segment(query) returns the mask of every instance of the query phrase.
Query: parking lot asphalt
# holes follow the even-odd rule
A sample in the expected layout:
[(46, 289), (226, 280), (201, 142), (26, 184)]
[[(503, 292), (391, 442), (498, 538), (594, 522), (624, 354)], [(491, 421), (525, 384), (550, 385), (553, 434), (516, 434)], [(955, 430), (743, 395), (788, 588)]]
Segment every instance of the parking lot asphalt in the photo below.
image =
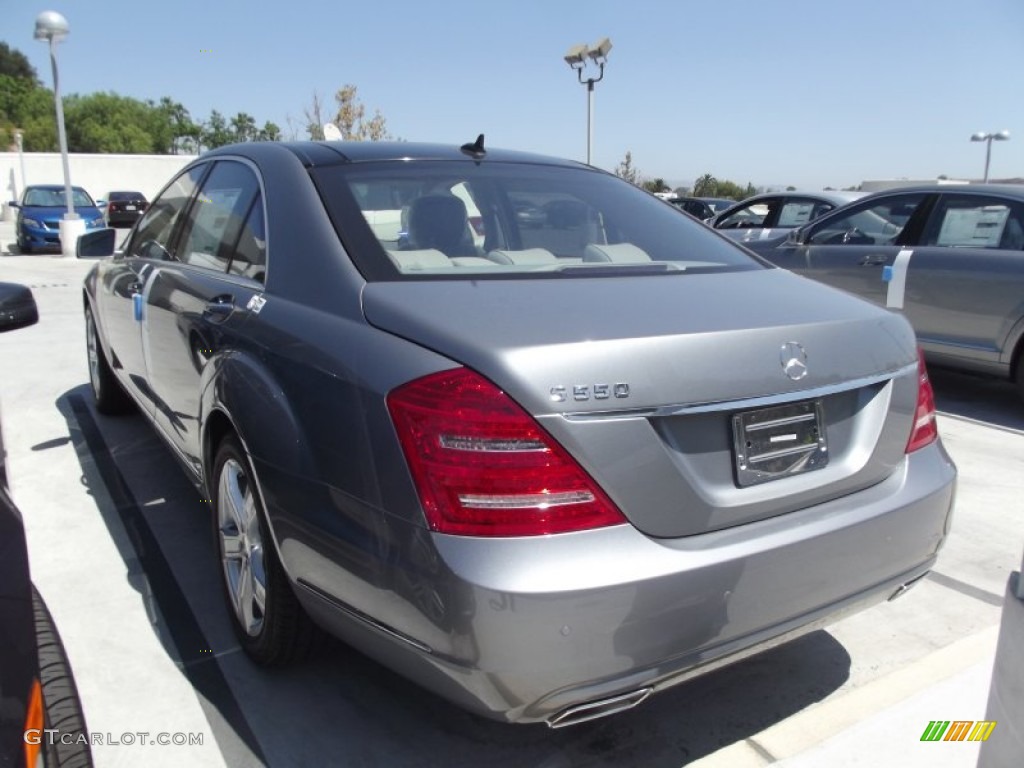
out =
[[(1024, 526), (1024, 406), (1009, 383), (934, 371), (943, 440), (961, 470), (953, 530), (932, 574), (906, 595), (778, 648), (659, 694), (629, 713), (558, 731), (488, 722), (458, 710), (339, 644), (330, 644), (313, 659), (297, 667), (270, 671), (254, 667), (239, 650), (224, 616), (208, 508), (140, 415), (112, 418), (95, 414), (87, 381), (81, 289), (87, 261), (12, 253), (13, 225), (0, 222), (0, 280), (30, 284), (39, 303), (40, 324), (0, 335), (0, 402), (12, 492), (25, 517), (33, 575), (62, 632), (81, 693), (97, 766), (235, 766), (280, 765), (425, 766), (716, 766), (975, 765), (978, 744), (920, 742), (930, 720), (983, 720), (1007, 578), (1021, 565)], [(160, 733), (185, 744), (155, 744)]]

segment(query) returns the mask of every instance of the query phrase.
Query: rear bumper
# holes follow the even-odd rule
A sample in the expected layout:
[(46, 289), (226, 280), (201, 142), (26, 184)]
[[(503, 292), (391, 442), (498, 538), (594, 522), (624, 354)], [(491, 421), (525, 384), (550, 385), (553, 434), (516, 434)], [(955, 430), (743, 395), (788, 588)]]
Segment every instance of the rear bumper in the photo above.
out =
[(308, 547), (293, 539), (282, 546), (287, 570), (297, 583), (300, 598), (317, 620), (342, 638), (429, 689), (489, 718), (518, 722), (550, 722), (571, 707), (638, 691), (667, 687), (885, 599), (929, 570), (948, 532), (953, 505), (956, 470), (938, 442), (909, 456), (903, 466), (884, 482), (860, 492), (787, 515), (701, 535), (675, 539), (653, 539), (628, 526), (539, 538), (489, 540), (422, 533), (410, 546), (386, 552), (388, 563), (371, 571), (392, 573), (393, 578), (363, 581), (337, 557), (343, 547)]

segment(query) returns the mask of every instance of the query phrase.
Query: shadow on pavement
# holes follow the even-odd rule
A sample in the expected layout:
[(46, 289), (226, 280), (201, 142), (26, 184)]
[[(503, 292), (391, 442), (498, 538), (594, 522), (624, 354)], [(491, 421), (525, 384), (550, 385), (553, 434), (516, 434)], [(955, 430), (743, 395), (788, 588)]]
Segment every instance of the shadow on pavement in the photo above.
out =
[(1024, 431), (1024, 398), (1015, 383), (993, 377), (935, 367), (928, 370), (935, 392), (937, 406), (940, 412), (985, 423), (990, 425), (1018, 431)]
[(634, 766), (675, 768), (763, 730), (833, 693), (848, 679), (851, 661), (845, 649), (829, 633), (819, 630), (770, 651), (653, 696), (636, 709), (614, 717), (554, 731), (542, 725), (514, 726), (485, 720), (454, 707), (339, 642), (329, 641), (313, 659), (291, 668), (269, 670), (254, 666), (240, 651), (229, 628), (221, 596), (209, 511), (156, 435), (140, 416), (109, 418), (95, 415), (87, 384), (62, 394), (56, 405), (66, 419), (86, 483), (126, 565), (126, 578), (139, 593), (159, 640), (197, 692), (227, 765), (281, 765), (512, 766)]

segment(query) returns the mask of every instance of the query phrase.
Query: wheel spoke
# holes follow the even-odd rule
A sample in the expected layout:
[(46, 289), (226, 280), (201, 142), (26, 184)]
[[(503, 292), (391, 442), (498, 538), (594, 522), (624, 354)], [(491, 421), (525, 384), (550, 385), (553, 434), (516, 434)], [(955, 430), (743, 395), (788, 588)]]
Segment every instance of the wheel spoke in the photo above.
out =
[(237, 606), (239, 618), (246, 631), (252, 634), (254, 621), (253, 605), (254, 601), (251, 565), (247, 559), (243, 559), (239, 575)]
[(267, 601), (267, 584), (260, 530), (259, 512), (255, 498), (244, 469), (235, 459), (228, 459), (221, 467), (217, 490), (218, 502), (217, 513), (223, 570), (230, 599), (237, 621), (248, 635), (256, 636), (262, 628)]

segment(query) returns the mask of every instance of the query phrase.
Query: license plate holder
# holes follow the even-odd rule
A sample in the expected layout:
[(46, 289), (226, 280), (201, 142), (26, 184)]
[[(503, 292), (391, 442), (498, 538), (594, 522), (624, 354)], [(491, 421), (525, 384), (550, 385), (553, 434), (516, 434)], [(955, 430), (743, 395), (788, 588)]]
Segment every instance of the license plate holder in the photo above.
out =
[(746, 487), (797, 475), (825, 467), (829, 461), (823, 407), (820, 398), (742, 412), (732, 415), (736, 480), (738, 486)]

